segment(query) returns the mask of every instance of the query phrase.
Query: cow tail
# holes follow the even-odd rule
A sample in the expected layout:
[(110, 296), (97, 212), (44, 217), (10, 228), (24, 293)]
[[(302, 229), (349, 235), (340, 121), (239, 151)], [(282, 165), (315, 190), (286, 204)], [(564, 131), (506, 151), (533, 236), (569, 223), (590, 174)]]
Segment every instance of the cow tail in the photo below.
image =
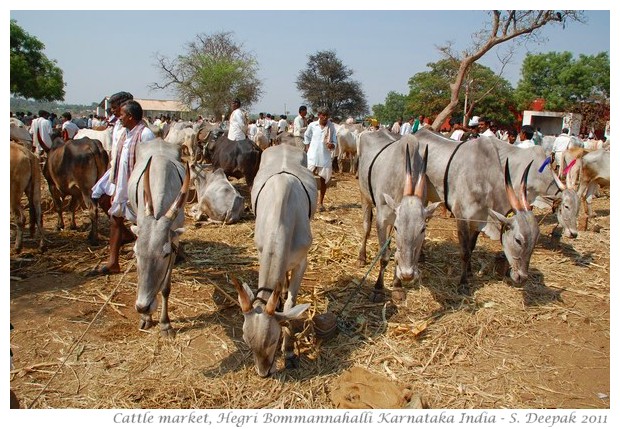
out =
[(33, 224), (33, 222), (37, 224), (39, 228), (39, 232), (41, 233), (42, 221), (41, 196), (41, 168), (37, 158), (34, 158), (31, 162), (31, 180), (30, 186), (32, 186), (32, 200), (29, 205), (30, 211), (30, 223)]

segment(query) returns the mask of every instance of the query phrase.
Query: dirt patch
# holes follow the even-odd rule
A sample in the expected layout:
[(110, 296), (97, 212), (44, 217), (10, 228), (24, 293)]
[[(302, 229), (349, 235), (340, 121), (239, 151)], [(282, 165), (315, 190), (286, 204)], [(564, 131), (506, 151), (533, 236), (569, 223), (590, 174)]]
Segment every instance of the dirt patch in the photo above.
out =
[[(54, 231), (55, 215), (48, 209), (45, 218), (49, 251), (38, 255), (35, 241), (26, 237), (24, 253), (11, 255), (11, 346), (15, 356), (10, 385), (25, 408), (335, 408), (329, 396), (334, 381), (346, 371), (357, 366), (404, 386), (431, 408), (610, 408), (609, 195), (595, 199), (597, 232), (583, 232), (574, 240), (549, 236), (555, 223), (551, 214), (536, 211), (542, 233), (531, 263), (531, 277), (522, 288), (508, 283), (495, 271), (495, 256), (500, 250), (499, 243), (480, 237), (473, 259), (473, 294), (464, 297), (456, 293), (460, 264), (455, 221), (438, 211), (429, 223), (421, 281), (406, 286), (407, 296), (405, 303), (373, 303), (368, 299), (379, 269), (357, 266), (357, 256), (362, 235), (358, 183), (350, 174), (338, 174), (326, 197), (327, 212), (317, 213), (312, 222), (314, 240), (298, 301), (312, 303), (307, 317), (330, 310), (339, 316), (339, 334), (325, 342), (316, 338), (307, 322), (296, 344), (301, 357), (299, 369), (284, 370), (266, 380), (257, 377), (249, 350), (242, 341), (242, 314), (234, 301), (236, 294), (226, 275), (233, 274), (256, 289), (258, 264), (253, 239), (253, 216), (248, 212), (238, 225), (195, 224), (189, 217), (182, 240), (189, 259), (174, 268), (169, 314), (177, 336), (169, 341), (161, 337), (157, 329), (138, 331), (139, 318), (134, 309), (136, 271), (130, 246), (125, 246), (122, 257), (123, 274), (93, 279), (83, 275), (107, 258), (108, 220), (100, 216), (102, 245), (88, 246), (85, 231)], [(378, 250), (374, 226), (368, 248), (370, 262)], [(386, 285), (391, 284), (393, 262), (386, 271)], [(234, 183), (248, 196), (243, 182)], [(85, 212), (77, 221), (88, 222)]]

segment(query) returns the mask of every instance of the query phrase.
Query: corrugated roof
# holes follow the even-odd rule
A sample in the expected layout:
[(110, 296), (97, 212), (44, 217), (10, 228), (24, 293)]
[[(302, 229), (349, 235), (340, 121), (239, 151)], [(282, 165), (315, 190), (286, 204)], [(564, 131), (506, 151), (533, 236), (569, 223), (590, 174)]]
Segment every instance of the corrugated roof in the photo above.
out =
[[(190, 110), (180, 102), (175, 100), (165, 100), (143, 99), (137, 99), (133, 99), (138, 102), (141, 106), (143, 110), (148, 111), (182, 112), (189, 112)], [(105, 97), (99, 104), (99, 107), (104, 108), (109, 97)]]
[(163, 100), (141, 99), (135, 99), (141, 106), (143, 110), (155, 111), (186, 112), (190, 110), (180, 102), (173, 100)]

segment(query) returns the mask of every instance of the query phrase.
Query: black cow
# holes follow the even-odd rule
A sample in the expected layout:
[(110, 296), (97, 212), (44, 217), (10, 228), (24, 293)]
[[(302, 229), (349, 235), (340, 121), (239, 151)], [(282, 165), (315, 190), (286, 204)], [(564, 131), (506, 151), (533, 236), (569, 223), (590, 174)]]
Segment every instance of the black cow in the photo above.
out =
[(100, 177), (104, 174), (108, 166), (109, 158), (100, 141), (91, 139), (87, 137), (75, 140), (69, 140), (65, 142), (60, 138), (56, 137), (53, 141), (52, 147), (47, 154), (47, 160), (43, 169), (43, 173), (48, 182), (49, 189), (58, 215), (57, 229), (64, 229), (64, 223), (62, 215), (63, 201), (66, 196), (72, 196), (69, 208), (71, 212), (71, 229), (76, 229), (75, 212), (82, 198), (90, 212), (91, 229), (87, 240), (92, 244), (97, 244), (97, 208), (91, 198), (91, 190)]
[(255, 177), (259, 167), (262, 150), (253, 142), (247, 139), (239, 141), (233, 141), (228, 139), (226, 135), (221, 135), (215, 140), (209, 141), (207, 145), (207, 157), (210, 158), (214, 171), (221, 167), (225, 174), (230, 177), (234, 177), (238, 179), (244, 177), (248, 186), (252, 186)]

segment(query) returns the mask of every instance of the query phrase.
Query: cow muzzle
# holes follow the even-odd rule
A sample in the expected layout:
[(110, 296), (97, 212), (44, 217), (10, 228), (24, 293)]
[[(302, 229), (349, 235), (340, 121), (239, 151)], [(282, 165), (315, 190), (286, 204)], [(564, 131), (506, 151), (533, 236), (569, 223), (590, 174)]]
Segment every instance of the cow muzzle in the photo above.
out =
[(397, 268), (397, 274), (398, 278), (402, 281), (408, 282), (416, 279), (419, 275), (419, 270), (416, 268), (411, 267), (405, 268), (401, 268), (399, 265)]
[(510, 267), (509, 271), (509, 275), (513, 282), (520, 284), (524, 283), (528, 278), (528, 274), (519, 270), (516, 270)]

